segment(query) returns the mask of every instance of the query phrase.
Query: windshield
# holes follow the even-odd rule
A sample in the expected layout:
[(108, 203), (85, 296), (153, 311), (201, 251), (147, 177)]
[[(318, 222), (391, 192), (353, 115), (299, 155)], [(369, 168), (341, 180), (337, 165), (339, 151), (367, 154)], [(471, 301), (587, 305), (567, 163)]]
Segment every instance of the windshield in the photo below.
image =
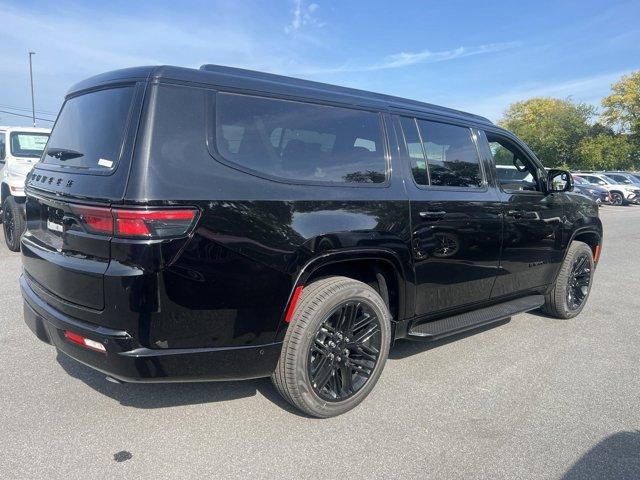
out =
[(119, 158), (132, 101), (134, 87), (120, 87), (85, 94), (69, 99), (64, 104), (51, 136), (43, 161), (46, 164), (55, 164), (67, 167), (108, 170), (115, 167)]
[(44, 151), (49, 135), (45, 133), (15, 132), (10, 133), (10, 143), (11, 155), (15, 157), (23, 157), (40, 158), (43, 151)]

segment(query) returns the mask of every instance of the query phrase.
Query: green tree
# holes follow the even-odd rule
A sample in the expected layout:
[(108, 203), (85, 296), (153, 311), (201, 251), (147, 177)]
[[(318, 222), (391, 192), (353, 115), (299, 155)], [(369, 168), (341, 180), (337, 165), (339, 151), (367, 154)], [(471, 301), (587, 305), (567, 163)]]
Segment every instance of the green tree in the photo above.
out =
[(597, 136), (584, 139), (581, 144), (579, 150), (580, 163), (576, 166), (583, 169), (602, 170), (626, 170), (634, 167), (633, 157), (634, 147), (627, 137), (622, 135), (618, 135), (598, 134)]
[(580, 162), (578, 157), (581, 143), (590, 134), (590, 121), (595, 113), (594, 106), (565, 100), (546, 98), (534, 98), (512, 104), (505, 113), (500, 125), (513, 132), (525, 141), (546, 166), (576, 165)]
[(609, 126), (623, 133), (628, 133), (633, 134), (637, 142), (640, 138), (640, 71), (636, 71), (628, 75), (624, 75), (619, 81), (612, 85), (611, 94), (602, 100), (603, 111), (601, 116), (604, 123)]

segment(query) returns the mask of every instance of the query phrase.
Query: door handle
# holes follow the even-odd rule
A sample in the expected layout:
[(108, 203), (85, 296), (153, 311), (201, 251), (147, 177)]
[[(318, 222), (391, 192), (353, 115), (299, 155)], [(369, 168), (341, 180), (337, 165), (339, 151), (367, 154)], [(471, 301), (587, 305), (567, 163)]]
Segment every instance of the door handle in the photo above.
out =
[(431, 220), (438, 220), (444, 218), (446, 214), (446, 211), (421, 211), (423, 212), (419, 212), (420, 217), (424, 219)]

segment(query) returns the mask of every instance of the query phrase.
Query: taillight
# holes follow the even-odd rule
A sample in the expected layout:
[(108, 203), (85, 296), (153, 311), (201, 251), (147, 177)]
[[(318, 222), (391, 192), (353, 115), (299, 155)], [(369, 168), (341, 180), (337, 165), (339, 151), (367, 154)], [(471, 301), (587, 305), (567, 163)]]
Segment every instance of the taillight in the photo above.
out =
[(198, 210), (193, 208), (185, 209), (146, 209), (142, 210), (81, 206), (74, 205), (72, 209), (81, 223), (91, 233), (104, 234), (117, 237), (136, 238), (163, 238), (183, 236), (189, 232), (197, 220)]
[(180, 236), (186, 234), (193, 225), (198, 212), (194, 209), (141, 210), (131, 210), (113, 209), (113, 216), (115, 221), (114, 230), (116, 236), (127, 237), (159, 238)]
[(82, 206), (73, 206), (73, 210), (89, 232), (93, 233), (106, 234), (111, 235), (113, 232), (113, 216), (112, 218), (111, 208)]

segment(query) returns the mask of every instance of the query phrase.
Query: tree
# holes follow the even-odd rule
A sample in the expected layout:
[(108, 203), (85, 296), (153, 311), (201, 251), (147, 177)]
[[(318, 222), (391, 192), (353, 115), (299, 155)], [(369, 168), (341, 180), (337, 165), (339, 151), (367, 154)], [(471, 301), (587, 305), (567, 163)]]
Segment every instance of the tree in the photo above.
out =
[(601, 116), (604, 123), (613, 128), (623, 133), (630, 133), (635, 137), (636, 142), (640, 142), (640, 71), (636, 71), (628, 75), (624, 75), (619, 81), (612, 85), (612, 93), (601, 101), (604, 109)]
[(581, 143), (590, 133), (590, 120), (595, 113), (594, 107), (589, 105), (565, 100), (550, 98), (533, 98), (528, 100), (514, 103), (506, 111), (500, 125), (513, 132), (525, 141), (541, 160), (545, 166), (574, 165), (579, 162), (578, 156)]
[(579, 148), (579, 154), (580, 162), (577, 166), (583, 169), (596, 170), (626, 170), (634, 167), (633, 157), (634, 147), (627, 137), (622, 135), (613, 136), (605, 134), (598, 134), (597, 136), (584, 139)]

